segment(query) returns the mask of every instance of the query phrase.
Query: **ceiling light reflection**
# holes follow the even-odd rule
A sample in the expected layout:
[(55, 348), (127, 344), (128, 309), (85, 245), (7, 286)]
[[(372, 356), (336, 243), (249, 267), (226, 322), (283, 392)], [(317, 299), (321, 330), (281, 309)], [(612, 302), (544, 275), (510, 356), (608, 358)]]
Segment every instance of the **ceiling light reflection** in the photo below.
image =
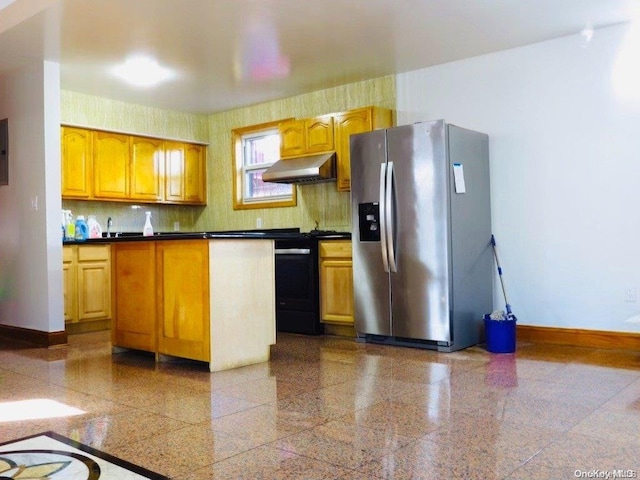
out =
[(234, 74), (237, 81), (261, 82), (288, 77), (291, 69), (289, 58), (280, 51), (280, 44), (275, 24), (266, 16), (256, 16), (246, 19), (234, 57)]
[(113, 68), (112, 72), (115, 76), (132, 85), (139, 87), (150, 87), (175, 77), (175, 73), (171, 70), (160, 65), (155, 59), (142, 55), (128, 57), (124, 63)]
[(74, 416), (87, 413), (81, 410), (50, 399), (31, 399), (11, 402), (4, 402), (0, 403), (0, 422), (6, 422), (54, 418)]

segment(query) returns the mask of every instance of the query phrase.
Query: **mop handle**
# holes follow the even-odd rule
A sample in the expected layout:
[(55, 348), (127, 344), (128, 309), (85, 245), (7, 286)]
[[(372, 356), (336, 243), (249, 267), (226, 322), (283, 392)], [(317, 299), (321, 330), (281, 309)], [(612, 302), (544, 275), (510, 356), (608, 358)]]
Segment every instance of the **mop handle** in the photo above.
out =
[(491, 242), (496, 263), (500, 281), (506, 306), (507, 314), (511, 314), (511, 308), (507, 298), (507, 295), (502, 274), (502, 270), (500, 264), (497, 252), (495, 239), (493, 233), (491, 236)]

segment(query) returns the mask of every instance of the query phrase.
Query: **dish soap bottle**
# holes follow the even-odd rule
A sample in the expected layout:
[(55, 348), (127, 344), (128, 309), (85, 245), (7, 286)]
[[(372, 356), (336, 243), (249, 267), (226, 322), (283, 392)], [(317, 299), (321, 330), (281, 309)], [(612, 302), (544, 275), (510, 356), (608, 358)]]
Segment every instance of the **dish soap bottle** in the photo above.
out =
[(147, 210), (146, 214), (146, 218), (143, 230), (143, 236), (153, 236), (153, 228), (151, 222), (151, 212)]

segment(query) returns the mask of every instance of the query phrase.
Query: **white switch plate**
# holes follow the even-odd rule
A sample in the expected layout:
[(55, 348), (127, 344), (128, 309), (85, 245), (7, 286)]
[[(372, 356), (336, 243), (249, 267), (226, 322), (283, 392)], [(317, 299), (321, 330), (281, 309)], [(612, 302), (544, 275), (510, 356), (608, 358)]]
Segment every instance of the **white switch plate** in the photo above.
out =
[(180, 230), (180, 223), (181, 222), (178, 221), (174, 222), (173, 227), (174, 232), (179, 232)]
[(38, 209), (38, 197), (39, 196), (35, 195), (31, 197), (31, 206), (32, 210), (37, 211)]
[(263, 223), (262, 222), (262, 218), (258, 217), (256, 220), (256, 228), (262, 228)]
[(637, 288), (634, 286), (628, 286), (625, 288), (625, 292), (624, 294), (625, 298), (625, 302), (636, 302), (637, 300)]

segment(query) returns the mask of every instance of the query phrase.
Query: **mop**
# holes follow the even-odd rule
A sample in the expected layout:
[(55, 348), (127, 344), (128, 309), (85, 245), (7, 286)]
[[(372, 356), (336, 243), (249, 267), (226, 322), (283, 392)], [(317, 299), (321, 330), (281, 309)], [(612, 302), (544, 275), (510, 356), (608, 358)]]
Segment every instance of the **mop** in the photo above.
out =
[(516, 320), (516, 318), (512, 311), (511, 306), (508, 301), (504, 282), (502, 273), (502, 269), (500, 264), (496, 247), (496, 243), (493, 233), (491, 236), (491, 242), (496, 263), (499, 277), (505, 301), (506, 315), (506, 320)]

